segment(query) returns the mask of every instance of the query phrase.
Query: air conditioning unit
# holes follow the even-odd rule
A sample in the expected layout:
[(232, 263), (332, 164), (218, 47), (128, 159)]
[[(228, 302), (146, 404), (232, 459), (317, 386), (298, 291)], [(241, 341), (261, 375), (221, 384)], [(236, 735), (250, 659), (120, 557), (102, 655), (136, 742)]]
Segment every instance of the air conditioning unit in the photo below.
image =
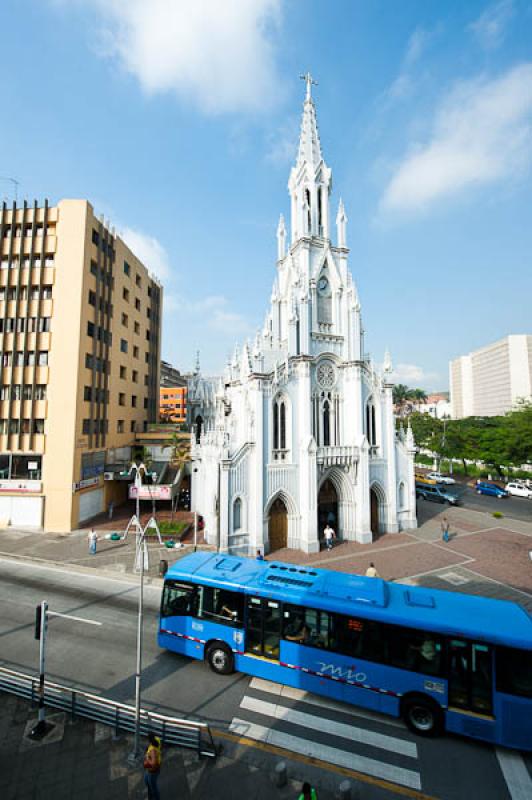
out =
[(108, 481), (114, 479), (114, 472), (104, 472), (104, 480)]

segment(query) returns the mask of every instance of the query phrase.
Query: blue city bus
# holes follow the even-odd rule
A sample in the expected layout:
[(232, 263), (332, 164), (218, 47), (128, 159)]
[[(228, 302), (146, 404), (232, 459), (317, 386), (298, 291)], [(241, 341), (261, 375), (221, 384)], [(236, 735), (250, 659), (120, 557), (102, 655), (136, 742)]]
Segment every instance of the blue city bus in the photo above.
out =
[(522, 607), (513, 603), (447, 591), (417, 587), (322, 569), (208, 553), (194, 553), (179, 560), (166, 573), (162, 595), (158, 643), (163, 648), (197, 659), (205, 659), (215, 673), (226, 674), (236, 671), (285, 684), (387, 714), (402, 717), (411, 731), (430, 737), (444, 730), (515, 748), (532, 750), (532, 616)]

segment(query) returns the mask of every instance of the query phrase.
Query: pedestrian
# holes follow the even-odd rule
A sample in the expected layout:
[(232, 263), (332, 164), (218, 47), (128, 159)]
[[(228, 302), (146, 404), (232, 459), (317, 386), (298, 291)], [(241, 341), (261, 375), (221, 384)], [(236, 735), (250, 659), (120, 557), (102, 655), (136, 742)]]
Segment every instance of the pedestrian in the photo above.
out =
[(370, 562), (370, 564), (366, 571), (366, 577), (376, 577), (380, 578), (381, 577), (375, 566), (373, 562)]
[(90, 554), (96, 554), (98, 537), (96, 531), (92, 527), (88, 535), (89, 550)]
[(160, 800), (160, 795), (158, 787), (158, 777), (160, 772), (161, 762), (161, 739), (150, 732), (148, 735), (148, 746), (145, 752), (143, 764), (144, 770), (144, 782), (147, 788), (148, 796), (148, 800)]
[(299, 796), (298, 800), (317, 800), (317, 795), (316, 791), (309, 782), (304, 782), (302, 785), (301, 792)]
[(324, 537), (327, 550), (331, 550), (333, 546), (333, 540), (335, 537), (335, 533), (332, 527), (328, 523), (324, 530)]
[(114, 508), (114, 504), (112, 500), (111, 500), (108, 507), (108, 518), (110, 522), (113, 518)]
[(264, 561), (264, 557), (261, 552), (259, 548), (256, 552), (256, 560), (259, 561)]
[(441, 524), (441, 529), (442, 539), (445, 543), (449, 542), (449, 533), (450, 525), (446, 517), (444, 516), (442, 521)]

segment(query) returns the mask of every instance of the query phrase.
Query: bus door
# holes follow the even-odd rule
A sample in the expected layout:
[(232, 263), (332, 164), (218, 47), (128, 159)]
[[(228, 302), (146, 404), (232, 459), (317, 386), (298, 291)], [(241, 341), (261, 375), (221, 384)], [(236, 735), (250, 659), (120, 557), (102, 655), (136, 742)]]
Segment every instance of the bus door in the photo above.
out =
[(449, 680), (448, 685), (448, 704), (450, 709), (472, 712), (490, 717), (493, 713), (493, 656), (492, 647), (483, 643), (474, 643), (459, 639), (450, 639), (448, 643)]
[(280, 602), (266, 598), (248, 597), (247, 602), (246, 629), (246, 651), (250, 653), (274, 660), (279, 660), (280, 648), (281, 613)]

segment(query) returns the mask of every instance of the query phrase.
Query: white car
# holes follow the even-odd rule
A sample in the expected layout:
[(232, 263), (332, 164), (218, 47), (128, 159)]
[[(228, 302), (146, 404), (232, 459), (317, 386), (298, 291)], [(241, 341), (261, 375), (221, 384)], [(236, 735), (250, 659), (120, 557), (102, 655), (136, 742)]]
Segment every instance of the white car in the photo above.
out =
[(523, 497), (528, 498), (532, 498), (532, 490), (522, 483), (510, 482), (505, 487), (506, 491), (511, 495)]
[(445, 476), (438, 472), (430, 472), (426, 477), (439, 483), (443, 484), (452, 485), (457, 482), (451, 477)]

